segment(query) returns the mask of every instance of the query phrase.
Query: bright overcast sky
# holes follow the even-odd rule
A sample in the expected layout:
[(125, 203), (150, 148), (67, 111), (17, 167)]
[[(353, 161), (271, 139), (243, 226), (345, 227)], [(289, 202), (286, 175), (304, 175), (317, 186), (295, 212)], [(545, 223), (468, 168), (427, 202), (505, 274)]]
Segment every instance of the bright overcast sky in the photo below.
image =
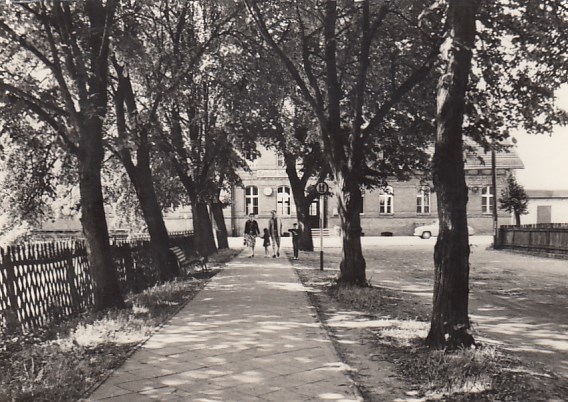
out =
[[(559, 189), (568, 190), (568, 127), (557, 127), (552, 134), (534, 135), (518, 132), (512, 135), (517, 139), (517, 152), (524, 163), (525, 169), (517, 170), (517, 178), (519, 183), (523, 185), (526, 189)], [(564, 109), (568, 110), (568, 85), (565, 85), (562, 91), (558, 92), (559, 103)]]

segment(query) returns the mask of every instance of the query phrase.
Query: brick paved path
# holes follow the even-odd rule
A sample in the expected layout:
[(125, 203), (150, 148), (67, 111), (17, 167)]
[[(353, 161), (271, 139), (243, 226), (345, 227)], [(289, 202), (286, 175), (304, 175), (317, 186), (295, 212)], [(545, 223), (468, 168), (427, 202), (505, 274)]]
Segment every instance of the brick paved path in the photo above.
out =
[(258, 257), (251, 259), (242, 254), (230, 263), (200, 293), (165, 326), (151, 337), (134, 355), (92, 394), (90, 400), (124, 401), (361, 401), (360, 397), (319, 322), (303, 287), (298, 281), (288, 260)]

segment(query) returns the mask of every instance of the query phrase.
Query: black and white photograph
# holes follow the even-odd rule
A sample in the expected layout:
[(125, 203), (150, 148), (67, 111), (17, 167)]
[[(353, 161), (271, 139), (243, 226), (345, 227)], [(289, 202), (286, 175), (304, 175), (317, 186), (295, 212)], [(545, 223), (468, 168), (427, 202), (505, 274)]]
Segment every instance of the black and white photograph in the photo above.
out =
[(567, 401), (568, 395), (568, 4), (563, 0), (0, 0), (0, 402), (174, 402), (292, 402)]

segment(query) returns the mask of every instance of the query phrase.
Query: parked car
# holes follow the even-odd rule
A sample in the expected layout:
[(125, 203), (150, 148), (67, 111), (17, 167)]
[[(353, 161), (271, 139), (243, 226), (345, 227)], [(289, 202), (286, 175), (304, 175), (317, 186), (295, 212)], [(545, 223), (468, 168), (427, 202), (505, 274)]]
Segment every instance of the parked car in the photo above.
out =
[[(414, 235), (422, 238), (423, 239), (427, 239), (433, 236), (438, 236), (439, 232), (439, 221), (434, 222), (434, 223), (427, 225), (416, 227), (414, 231)], [(469, 235), (473, 235), (475, 232), (472, 227), (468, 225), (468, 231)]]

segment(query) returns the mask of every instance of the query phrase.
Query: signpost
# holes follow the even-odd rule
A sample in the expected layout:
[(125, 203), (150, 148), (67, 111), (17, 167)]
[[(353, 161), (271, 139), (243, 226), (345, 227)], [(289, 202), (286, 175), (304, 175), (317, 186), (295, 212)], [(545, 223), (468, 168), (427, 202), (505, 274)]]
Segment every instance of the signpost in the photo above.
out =
[(324, 182), (318, 182), (316, 186), (316, 190), (320, 196), (320, 203), (319, 207), (320, 221), (320, 270), (324, 271), (323, 270), (324, 263), (323, 240), (323, 229), (324, 221), (323, 217), (325, 205), (325, 197), (329, 190), (329, 186)]

